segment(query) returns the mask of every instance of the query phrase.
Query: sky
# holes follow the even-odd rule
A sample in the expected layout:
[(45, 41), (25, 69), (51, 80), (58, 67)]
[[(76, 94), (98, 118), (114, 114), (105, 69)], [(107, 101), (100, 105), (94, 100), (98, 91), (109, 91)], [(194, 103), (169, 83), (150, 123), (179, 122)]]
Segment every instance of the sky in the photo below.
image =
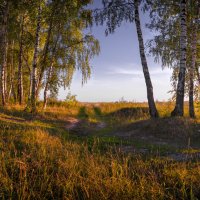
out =
[[(86, 30), (93, 34), (95, 38), (99, 40), (101, 49), (100, 55), (91, 60), (92, 72), (91, 78), (89, 79), (87, 83), (82, 86), (80, 72), (76, 72), (74, 76), (70, 90), (61, 88), (59, 92), (59, 99), (65, 99), (69, 91), (73, 95), (77, 95), (77, 100), (84, 102), (108, 102), (121, 100), (122, 98), (127, 101), (133, 101), (142, 102), (147, 101), (146, 89), (139, 52), (138, 43), (135, 25), (134, 23), (125, 23), (124, 21), (120, 28), (116, 29), (115, 33), (105, 37), (105, 26), (95, 26), (90, 30)], [(168, 100), (171, 96), (168, 92), (171, 88), (170, 80), (171, 72), (169, 68), (162, 69), (160, 63), (154, 63), (154, 58), (149, 56), (147, 58), (150, 73), (154, 90), (154, 96), (155, 100), (164, 101)], [(153, 34), (145, 27), (145, 23), (148, 22), (148, 16), (140, 12), (144, 42), (145, 42), (152, 38)], [(100, 6), (101, 0), (95, 0), (93, 6), (96, 7)]]

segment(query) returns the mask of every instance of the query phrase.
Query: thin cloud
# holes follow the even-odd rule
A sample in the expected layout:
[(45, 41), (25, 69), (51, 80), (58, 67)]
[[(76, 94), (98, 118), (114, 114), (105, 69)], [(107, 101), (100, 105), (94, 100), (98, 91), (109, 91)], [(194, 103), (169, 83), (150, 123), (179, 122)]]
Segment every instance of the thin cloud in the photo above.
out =
[[(128, 69), (120, 68), (116, 68), (118, 69), (114, 69), (108, 72), (108, 74), (113, 74), (126, 75), (130, 75), (134, 76), (143, 77), (143, 73), (141, 68), (141, 70)], [(163, 70), (160, 68), (161, 69), (157, 68), (153, 69), (155, 70), (150, 69), (150, 75), (153, 76), (164, 76), (168, 75), (167, 76), (171, 75), (172, 72), (173, 71), (167, 68)]]

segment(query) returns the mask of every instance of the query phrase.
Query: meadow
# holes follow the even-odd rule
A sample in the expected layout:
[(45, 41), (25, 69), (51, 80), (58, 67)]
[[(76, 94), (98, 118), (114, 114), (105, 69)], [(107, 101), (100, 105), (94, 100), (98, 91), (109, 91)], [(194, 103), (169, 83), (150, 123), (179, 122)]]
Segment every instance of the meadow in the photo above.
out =
[[(174, 105), (174, 102), (156, 102), (161, 117), (157, 119), (150, 119), (147, 104), (143, 103), (124, 102), (106, 103), (50, 102), (46, 110), (39, 109), (37, 114), (26, 113), (23, 106), (10, 105), (0, 111), (0, 199), (8, 200), (15, 199), (23, 200), (42, 199), (89, 199), (93, 200), (114, 199), (183, 199), (200, 199), (200, 166), (199, 162), (200, 156), (200, 109), (198, 104), (195, 105), (197, 119), (190, 119), (187, 115), (187, 103), (185, 107), (186, 117), (169, 117)], [(38, 108), (42, 107), (39, 102)]]

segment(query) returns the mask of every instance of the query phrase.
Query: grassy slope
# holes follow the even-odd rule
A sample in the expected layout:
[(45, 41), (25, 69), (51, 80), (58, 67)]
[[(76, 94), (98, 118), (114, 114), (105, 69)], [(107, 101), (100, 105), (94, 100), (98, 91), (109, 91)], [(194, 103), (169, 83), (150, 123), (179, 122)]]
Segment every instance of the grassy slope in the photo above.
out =
[[(1, 111), (0, 120), (0, 199), (195, 199), (200, 198), (200, 167), (199, 163), (200, 141), (200, 127), (198, 119), (194, 120), (179, 118), (167, 118), (173, 105), (167, 103), (158, 105), (161, 114), (164, 118), (156, 120), (150, 120), (147, 113), (146, 104), (118, 103), (108, 104), (80, 104), (73, 107), (61, 106), (52, 106), (44, 113), (40, 112), (36, 116), (23, 112), (20, 107), (9, 107)], [(73, 123), (75, 118), (79, 120), (71, 130), (70, 122)]]

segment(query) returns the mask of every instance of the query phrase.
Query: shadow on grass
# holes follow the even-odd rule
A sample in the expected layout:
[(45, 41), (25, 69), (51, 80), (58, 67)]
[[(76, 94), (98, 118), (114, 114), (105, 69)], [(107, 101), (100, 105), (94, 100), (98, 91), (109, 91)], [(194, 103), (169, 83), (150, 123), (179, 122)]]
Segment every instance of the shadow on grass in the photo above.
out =
[(31, 130), (39, 129), (46, 130), (52, 135), (57, 135), (59, 131), (62, 132), (64, 131), (64, 127), (66, 123), (66, 120), (58, 120), (53, 118), (49, 118), (49, 117), (42, 113), (33, 114), (22, 110), (12, 109), (12, 110), (4, 108), (0, 108), (0, 131), (7, 130), (15, 131), (16, 130), (28, 130), (33, 129)]
[(78, 118), (83, 119), (88, 119), (89, 115), (88, 114), (85, 106), (83, 106), (79, 109), (78, 116), (77, 114)]
[(93, 107), (94, 115), (95, 113), (96, 117), (102, 117), (102, 112), (100, 107)]
[[(38, 120), (48, 122), (57, 121), (61, 121), (66, 122), (66, 116), (65, 116), (62, 114), (60, 114), (52, 112), (42, 111), (38, 112), (35, 114), (26, 111), (22, 109), (21, 110), (19, 109), (12, 108), (12, 110), (7, 108), (4, 108), (0, 107), (0, 113), (4, 114), (9, 115), (11, 119), (17, 118), (22, 118), (22, 119), (27, 121)], [(58, 115), (59, 115), (63, 117), (62, 119), (58, 119), (57, 116)]]
[(26, 120), (31, 120), (36, 116), (31, 113), (27, 112), (26, 112), (22, 110), (17, 110), (19, 109), (12, 108), (12, 111), (11, 109), (3, 108), (1, 107), (0, 109), (0, 113), (2, 113), (10, 116), (11, 119), (13, 117), (14, 118), (18, 117), (16, 118), (24, 118)]
[(111, 135), (132, 140), (137, 140), (147, 142), (151, 144), (156, 144), (160, 145), (165, 144), (176, 147), (185, 148), (200, 148), (200, 132), (199, 134), (200, 124), (196, 121), (188, 118), (178, 117), (165, 117), (167, 118), (154, 119), (140, 120), (129, 124), (125, 124), (119, 127), (111, 133)]
[(148, 118), (149, 116), (149, 109), (146, 107), (135, 107), (131, 108), (123, 108), (113, 112), (107, 114), (107, 117), (115, 118), (119, 118), (123, 120), (124, 119), (135, 119)]

